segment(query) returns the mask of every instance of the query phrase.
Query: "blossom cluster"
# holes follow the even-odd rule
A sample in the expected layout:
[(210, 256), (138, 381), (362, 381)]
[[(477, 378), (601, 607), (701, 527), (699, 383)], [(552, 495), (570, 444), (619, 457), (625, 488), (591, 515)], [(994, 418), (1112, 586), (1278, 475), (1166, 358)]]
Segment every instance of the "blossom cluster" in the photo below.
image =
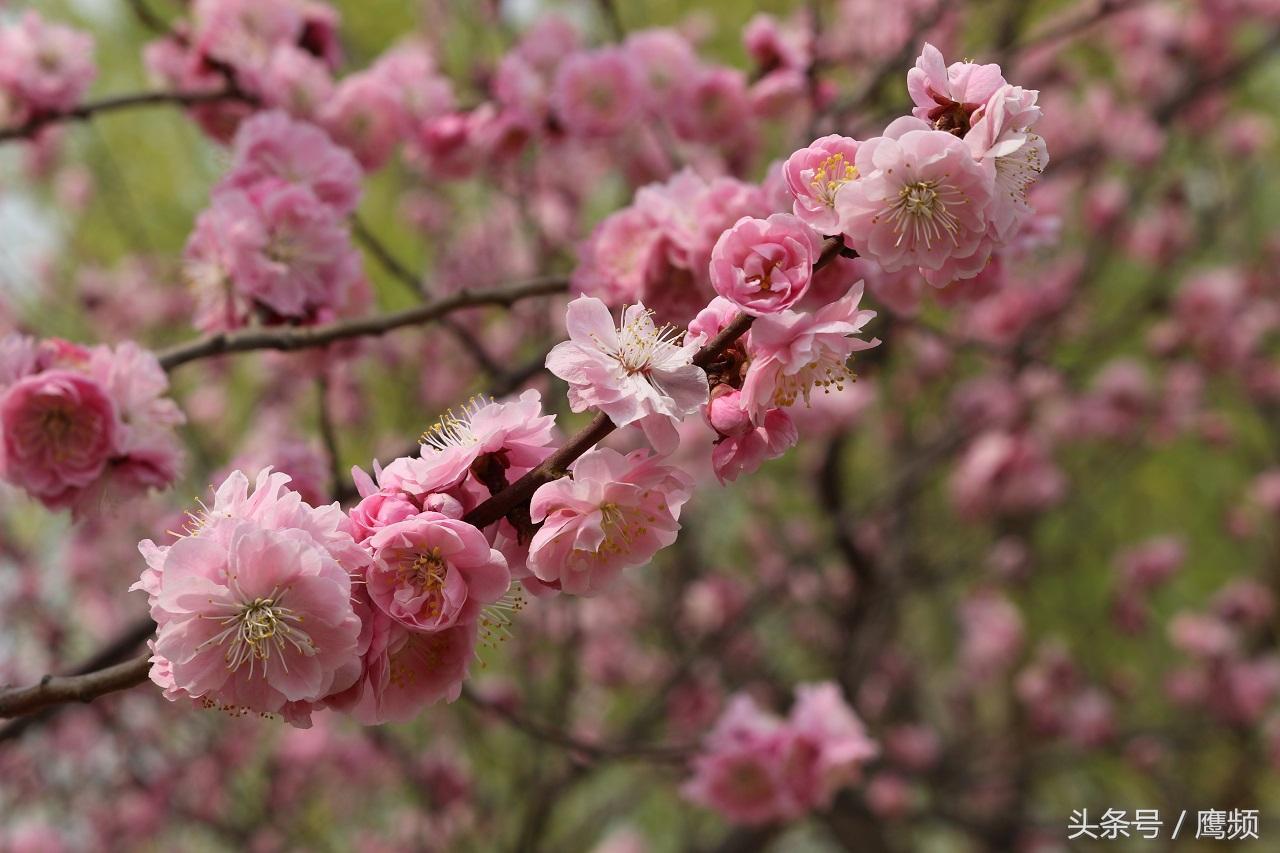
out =
[(252, 323), (318, 323), (361, 312), (370, 298), (359, 255), (352, 245), (345, 220), (360, 200), (362, 171), (352, 155), (313, 124), (294, 120), (281, 111), (266, 111), (242, 123), (232, 142), (232, 166), (212, 192), (210, 205), (198, 218), (186, 248), (186, 270), (198, 293), (197, 326), (209, 330), (233, 329)]
[(131, 343), (84, 347), (59, 339), (38, 340), (24, 335), (12, 334), (0, 338), (0, 476), (50, 508), (71, 508), (80, 515), (102, 502), (120, 500), (153, 488), (165, 488), (178, 477), (183, 453), (173, 429), (185, 420), (179, 408), (168, 396), (169, 380), (153, 354)]
[(0, 127), (16, 126), (50, 115), (70, 110), (78, 104), (96, 77), (97, 71), (93, 61), (93, 39), (90, 35), (59, 24), (48, 23), (32, 9), (12, 23), (0, 25)]
[(748, 694), (736, 694), (705, 739), (693, 763), (693, 777), (683, 786), (684, 795), (737, 823), (752, 824), (794, 820), (816, 810), (829, 807), (838, 790), (859, 780), (863, 766), (878, 755), (880, 749), (868, 736), (861, 721), (845, 701), (836, 683), (798, 684), (790, 715), (784, 720), (764, 711)]

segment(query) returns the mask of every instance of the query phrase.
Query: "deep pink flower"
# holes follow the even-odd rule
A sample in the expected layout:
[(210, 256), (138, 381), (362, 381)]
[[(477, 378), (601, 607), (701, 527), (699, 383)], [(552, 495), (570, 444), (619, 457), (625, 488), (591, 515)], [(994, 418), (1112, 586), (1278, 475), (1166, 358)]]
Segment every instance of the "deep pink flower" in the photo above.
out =
[(845, 185), (836, 195), (836, 208), (847, 244), (891, 273), (909, 266), (919, 266), (930, 283), (941, 286), (956, 278), (972, 278), (986, 266), (993, 244), (988, 235), (986, 212), (994, 192), (994, 168), (977, 163), (963, 142), (947, 132), (929, 130), (917, 119), (903, 118), (890, 125), (884, 136), (866, 141), (859, 148), (856, 162), (859, 178)]
[(746, 77), (740, 70), (723, 66), (704, 66), (695, 77), (683, 98), (674, 104), (672, 117), (675, 129), (681, 137), (694, 141), (721, 145), (734, 144), (743, 145), (752, 138), (755, 127)]
[(94, 378), (72, 370), (54, 369), (22, 378), (0, 393), (0, 475), (51, 507), (69, 506), (102, 475), (116, 447), (122, 427), (117, 409), (105, 388)]
[(464, 522), (438, 513), (425, 512), (378, 529), (366, 543), (376, 558), (365, 574), (369, 596), (378, 608), (408, 628), (423, 631), (438, 631), (478, 619), (482, 606), (498, 600), (510, 586), (510, 574), (502, 554), (492, 549), (480, 531)]
[(346, 216), (354, 210), (359, 201), (363, 174), (354, 157), (346, 150), (333, 143), (324, 131), (308, 122), (296, 121), (279, 111), (259, 113), (241, 125), (233, 143), (231, 168), (220, 183), (220, 187), (248, 190), (266, 180), (270, 179), (309, 188), (318, 200), (331, 207), (337, 216)]
[(90, 35), (62, 25), (46, 23), (35, 11), (27, 11), (17, 23), (0, 27), (0, 88), (15, 94), (23, 110), (38, 113), (65, 111), (77, 105), (95, 78), (97, 73), (93, 61), (94, 42)]
[(813, 267), (821, 251), (822, 243), (816, 232), (797, 217), (787, 214), (773, 214), (766, 220), (744, 217), (721, 235), (712, 252), (710, 270), (712, 284), (718, 294), (752, 315), (773, 314), (789, 308), (806, 293), (813, 276)]
[(586, 136), (605, 136), (617, 133), (637, 119), (641, 100), (640, 80), (636, 67), (627, 53), (618, 48), (605, 48), (593, 51), (573, 54), (562, 62), (556, 75), (551, 98), (556, 114), (568, 132)]
[(839, 390), (852, 377), (846, 363), (853, 353), (876, 346), (879, 339), (866, 341), (853, 336), (877, 315), (873, 311), (857, 309), (863, 290), (861, 282), (839, 301), (823, 307), (811, 315), (789, 311), (759, 318), (749, 332), (748, 347), (751, 359), (742, 389), (742, 403), (749, 411), (761, 415), (770, 408), (791, 406), (801, 399), (807, 401), (815, 388)]
[(808, 146), (793, 153), (782, 168), (787, 187), (794, 198), (793, 209), (795, 215), (820, 233), (826, 235), (839, 233), (839, 217), (835, 208), (835, 198), (838, 191), (859, 176), (855, 165), (859, 142), (851, 138), (838, 135), (829, 135), (816, 140)]
[(658, 328), (643, 304), (627, 307), (620, 327), (616, 327), (607, 307), (597, 298), (582, 296), (570, 303), (565, 317), (570, 340), (556, 345), (547, 356), (547, 370), (569, 383), (569, 402), (574, 412), (593, 407), (607, 414), (620, 428), (652, 415), (667, 418), (676, 423), (694, 412), (708, 399), (708, 387), (705, 372), (690, 362), (697, 346), (679, 342), (679, 336), (670, 327)]
[(692, 480), (681, 471), (661, 464), (642, 449), (625, 456), (614, 450), (598, 447), (581, 456), (572, 468), (572, 475), (543, 485), (534, 493), (529, 512), (534, 523), (543, 522), (529, 546), (528, 567), (535, 577), (547, 583), (558, 583), (564, 593), (590, 595), (601, 591), (625, 568), (646, 564), (657, 551), (671, 544), (676, 539), (680, 509), (692, 494)]

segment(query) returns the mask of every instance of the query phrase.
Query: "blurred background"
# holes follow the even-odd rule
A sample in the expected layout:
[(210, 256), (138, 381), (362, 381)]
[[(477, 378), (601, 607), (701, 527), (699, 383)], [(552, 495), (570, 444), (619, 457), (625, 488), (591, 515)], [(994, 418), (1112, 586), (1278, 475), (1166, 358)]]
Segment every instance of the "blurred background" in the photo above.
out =
[[(555, 137), (522, 140), (451, 173), (404, 150), (367, 176), (358, 215), (373, 311), (408, 307), (418, 299), (395, 265), (443, 293), (574, 271), (594, 225), (682, 167), (760, 183), (777, 161), (825, 132), (868, 138), (911, 108), (904, 77), (927, 40), (953, 59), (1000, 63), (1009, 82), (1039, 90), (1050, 163), (1032, 196), (1034, 223), (983, 280), (936, 290), (907, 276), (867, 281), (880, 347), (854, 359), (858, 381), (797, 411), (800, 446), (735, 483), (718, 485), (696, 438), (681, 446), (681, 464), (701, 478), (677, 543), (603, 597), (529, 600), (505, 639), (482, 649), (466, 696), (409, 724), (366, 728), (323, 714), (309, 731), (168, 704), (152, 686), (0, 726), (0, 850), (876, 850), (1273, 849), (1280, 843), (1280, 622), (1280, 348), (1280, 194), (1276, 180), (1280, 4), (1266, 0), (1115, 0), (1092, 2), (815, 0), (802, 2), (340, 0), (341, 79), (410, 37), (429, 45), (463, 112), (490, 103), (498, 63), (514, 46), (546, 40), (552, 18), (593, 47), (660, 26), (679, 30), (707, 66), (740, 70), (751, 123), (745, 136), (677, 137), (657, 159), (627, 136), (587, 143)], [(438, 327), (411, 328), (338, 354), (267, 354), (203, 361), (172, 375), (188, 455), (184, 480), (169, 492), (114, 506), (77, 524), (0, 485), (0, 683), (18, 684), (139, 649), (143, 595), (125, 592), (143, 567), (135, 543), (168, 529), (231, 468), (280, 467), (315, 504), (351, 496), (349, 468), (395, 457), (442, 412), (474, 395), (536, 386), (570, 431), (562, 386), (537, 368), (562, 334), (563, 298), (455, 315), (483, 351)], [(115, 112), (0, 147), (0, 330), (162, 347), (197, 335), (182, 251), (230, 156), (182, 110), (162, 106)], [(737, 691), (784, 715), (797, 683), (836, 681), (881, 751), (831, 807), (790, 822), (741, 827), (680, 795), (699, 741)], [(41, 0), (30, 8), (93, 34), (99, 71), (89, 99), (157, 88), (142, 57), (156, 25), (127, 0)], [(798, 99), (744, 41), (744, 28), (766, 13), (806, 57), (814, 96)], [(1166, 823), (1159, 839), (1068, 840), (1073, 811), (1157, 809)], [(1258, 809), (1260, 842), (1168, 837), (1179, 811)], [(182, 20), (185, 3), (151, 0), (161, 23)], [(10, 0), (0, 15), (11, 21), (28, 7)]]

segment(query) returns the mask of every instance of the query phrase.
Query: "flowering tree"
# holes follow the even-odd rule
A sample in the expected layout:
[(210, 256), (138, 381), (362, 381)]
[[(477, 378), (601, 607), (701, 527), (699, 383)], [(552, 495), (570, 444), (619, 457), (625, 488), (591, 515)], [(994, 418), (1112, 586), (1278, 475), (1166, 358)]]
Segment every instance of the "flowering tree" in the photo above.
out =
[[(0, 850), (198, 845), (257, 849), (760, 849), (1058, 848), (1077, 808), (1176, 812), (1188, 805), (1257, 807), (1268, 753), (1280, 753), (1280, 657), (1274, 638), (1280, 377), (1273, 355), (1280, 300), (1260, 227), (1274, 93), (1237, 98), (1280, 43), (1280, 5), (1262, 0), (974, 4), (816, 0), (775, 16), (715, 3), (716, 18), (613, 4), (422, 3), (419, 16), (303, 0), (129, 1), (82, 22), (67, 8), (0, 12), (0, 133), (10, 170), (0, 324), (0, 685)], [(1231, 779), (1174, 785), (1228, 756)], [(1132, 802), (1134, 778), (1165, 780)]]

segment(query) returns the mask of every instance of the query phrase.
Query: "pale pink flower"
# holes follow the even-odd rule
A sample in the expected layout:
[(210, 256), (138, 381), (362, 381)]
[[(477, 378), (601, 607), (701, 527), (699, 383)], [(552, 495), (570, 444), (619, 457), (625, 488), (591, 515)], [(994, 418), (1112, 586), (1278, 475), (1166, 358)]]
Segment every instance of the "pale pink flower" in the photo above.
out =
[(174, 429), (185, 422), (185, 417), (174, 401), (167, 396), (170, 387), (168, 377), (155, 355), (130, 341), (111, 348), (100, 346), (92, 349), (84, 370), (101, 384), (116, 405), (119, 423), (110, 465), (106, 473), (110, 484), (124, 489), (126, 494), (170, 486), (179, 476), (183, 457), (182, 448)]
[(614, 450), (598, 447), (581, 456), (572, 468), (572, 475), (543, 485), (533, 494), (529, 514), (535, 523), (542, 522), (529, 547), (528, 566), (535, 578), (559, 586), (564, 593), (590, 595), (602, 591), (623, 569), (646, 564), (657, 551), (671, 544), (678, 534), (680, 509), (692, 494), (692, 480), (681, 471), (664, 465), (641, 449), (625, 456)]
[(562, 62), (556, 74), (551, 97), (557, 116), (569, 133), (586, 136), (605, 136), (618, 133), (637, 119), (641, 100), (640, 80), (636, 67), (627, 53), (618, 48), (605, 48), (593, 51), (573, 54)]
[(838, 789), (858, 780), (862, 767), (879, 753), (879, 749), (867, 734), (861, 721), (847, 703), (834, 681), (799, 685), (795, 688), (795, 700), (787, 721), (790, 736), (784, 773), (793, 797), (807, 810), (828, 807)]
[(1036, 104), (1039, 92), (1007, 85), (1000, 88), (980, 110), (964, 141), (976, 160), (990, 162), (994, 169), (994, 189), (987, 217), (994, 236), (1000, 242), (1007, 242), (1034, 212), (1027, 200), (1028, 193), (1048, 164), (1048, 150), (1043, 138), (1031, 132), (1030, 128), (1039, 120), (1042, 111)]
[(506, 562), (501, 553), (491, 548), (481, 532), (465, 522), (437, 513), (425, 512), (414, 517), (385, 526), (375, 532), (366, 543), (376, 558), (365, 574), (369, 596), (378, 608), (408, 628), (420, 631), (438, 631), (478, 619), (482, 607), (498, 600), (508, 589), (511, 579)]
[(958, 613), (962, 629), (960, 660), (968, 678), (975, 682), (988, 682), (1008, 670), (1016, 661), (1023, 645), (1024, 631), (1021, 613), (1011, 601), (999, 593), (985, 590), (972, 595), (959, 606)]
[(234, 140), (232, 150), (232, 167), (219, 184), (221, 188), (249, 189), (263, 181), (271, 179), (308, 188), (318, 200), (332, 208), (336, 215), (345, 216), (353, 212), (359, 200), (363, 175), (359, 165), (351, 154), (331, 141), (323, 130), (307, 122), (294, 120), (280, 111), (261, 112), (241, 125)]
[(822, 245), (816, 232), (799, 219), (788, 214), (774, 214), (765, 220), (744, 217), (721, 235), (712, 251), (710, 271), (713, 286), (718, 294), (752, 315), (773, 314), (789, 308), (807, 292)]
[(244, 325), (256, 308), (267, 311), (267, 321), (283, 319), (316, 322), (320, 314), (344, 313), (362, 283), (360, 259), (341, 220), (305, 186), (263, 179), (246, 191), (231, 188), (215, 194), (210, 207), (200, 215), (186, 249), (187, 273), (196, 285), (202, 301), (198, 322), (203, 329), (224, 329)]
[(402, 138), (410, 138), (427, 121), (454, 112), (456, 103), (450, 84), (440, 74), (435, 58), (429, 46), (420, 40), (412, 39), (402, 42), (381, 56), (369, 71), (378, 77), (395, 96), (399, 106), (395, 116), (401, 121), (400, 134)]
[(952, 476), (951, 497), (961, 515), (970, 518), (994, 515), (1013, 515), (1043, 511), (1060, 500), (1066, 489), (1065, 478), (1055, 466), (1042, 444), (1032, 434), (989, 431), (976, 438), (963, 455)]
[(884, 136), (862, 143), (855, 164), (860, 177), (840, 189), (835, 202), (847, 244), (891, 273), (909, 266), (919, 266), (929, 282), (941, 287), (956, 278), (972, 278), (987, 264), (993, 245), (988, 233), (986, 211), (994, 193), (994, 168), (977, 163), (964, 143), (949, 133), (925, 129), (923, 123), (909, 117), (892, 123)]
[(750, 331), (748, 346), (751, 359), (742, 389), (743, 406), (754, 413), (762, 413), (770, 408), (791, 406), (801, 399), (807, 402), (815, 388), (827, 393), (832, 389), (840, 390), (852, 377), (846, 362), (853, 353), (871, 348), (879, 343), (878, 339), (867, 341), (853, 336), (877, 315), (873, 311), (857, 309), (864, 289), (860, 282), (847, 296), (808, 315), (790, 311), (759, 318)]
[(940, 51), (931, 44), (926, 43), (914, 66), (907, 74), (907, 89), (915, 105), (913, 112), (917, 118), (930, 122), (933, 128), (963, 136), (968, 132), (972, 113), (986, 103), (997, 90), (1006, 84), (998, 64), (981, 65), (965, 62), (956, 62), (947, 67)]
[(672, 101), (681, 97), (697, 74), (699, 61), (693, 47), (683, 35), (673, 29), (653, 28), (632, 33), (627, 36), (623, 48), (637, 69), (642, 85), (642, 92), (647, 109), (659, 116), (664, 115)]
[(787, 160), (783, 168), (786, 185), (794, 199), (793, 205), (794, 215), (822, 234), (839, 234), (839, 217), (835, 208), (835, 196), (840, 189), (858, 177), (858, 171), (855, 165), (859, 142), (851, 138), (833, 134), (816, 140), (808, 146), (793, 153)]
[(25, 110), (36, 113), (60, 112), (76, 107), (98, 73), (93, 62), (94, 42), (90, 35), (62, 25), (46, 23), (35, 11), (27, 11), (18, 22), (0, 28), (0, 88), (12, 91)]
[(689, 800), (714, 810), (736, 824), (762, 824), (785, 817), (796, 817), (789, 808), (790, 800), (782, 765), (786, 739), (782, 721), (760, 709), (747, 694), (738, 694), (731, 699), (726, 709), (704, 741), (702, 749), (693, 762), (693, 775), (680, 790)]
[(52, 369), (20, 379), (0, 393), (0, 475), (52, 508), (70, 506), (101, 476), (115, 451), (122, 426), (117, 409), (106, 389), (94, 378), (72, 370)]
[(335, 690), (347, 689), (358, 676), (361, 623), (351, 606), (351, 572), (360, 569), (369, 559), (346, 532), (345, 519), (337, 505), (314, 510), (286, 488), (287, 476), (262, 471), (252, 498), (247, 493), (247, 480), (237, 472), (219, 488), (214, 503), (192, 533), (170, 546), (158, 547), (148, 539), (139, 546), (149, 566), (134, 588), (146, 590), (158, 629), (154, 647), (152, 677), (170, 698), (187, 697), (234, 712), (280, 713), (296, 725), (309, 725), (309, 708)]
[(325, 705), (347, 714), (364, 726), (411, 720), (427, 706), (441, 700), (452, 702), (459, 696), (471, 662), (474, 658), (479, 626), (474, 621), (440, 631), (426, 633), (409, 630), (369, 603), (357, 586), (354, 604), (363, 624), (360, 642), (363, 651), (359, 676), (351, 687), (327, 697)]
[(626, 308), (621, 325), (617, 329), (606, 305), (597, 298), (582, 296), (570, 303), (565, 317), (570, 340), (554, 346), (546, 360), (548, 370), (570, 384), (568, 395), (572, 411), (579, 412), (594, 407), (605, 413), (620, 428), (650, 416), (661, 416), (676, 423), (699, 409), (709, 398), (706, 372), (691, 363), (697, 345), (679, 342), (679, 335), (669, 327), (658, 328), (642, 304)]
[(274, 48), (268, 60), (254, 76), (253, 87), (260, 95), (265, 106), (280, 109), (298, 118), (310, 119), (316, 116), (321, 108), (332, 96), (334, 83), (331, 73), (323, 61), (294, 45), (280, 44)]
[(685, 139), (710, 144), (745, 146), (753, 138), (755, 126), (746, 76), (737, 69), (721, 66), (704, 66), (693, 80), (684, 97), (673, 105), (673, 124), (678, 134)]
[(192, 9), (194, 28), (191, 40), (197, 53), (242, 68), (251, 73), (263, 65), (277, 45), (298, 43), (305, 27), (302, 4), (293, 0), (261, 4), (255, 0), (196, 0)]
[(421, 456), (425, 473), (418, 475), (445, 484), (458, 483), (483, 457), (490, 457), (509, 480), (514, 480), (543, 461), (553, 450), (555, 415), (543, 415), (540, 392), (529, 388), (517, 400), (500, 402), (480, 397), (474, 399), (456, 414), (451, 410), (422, 435)]

